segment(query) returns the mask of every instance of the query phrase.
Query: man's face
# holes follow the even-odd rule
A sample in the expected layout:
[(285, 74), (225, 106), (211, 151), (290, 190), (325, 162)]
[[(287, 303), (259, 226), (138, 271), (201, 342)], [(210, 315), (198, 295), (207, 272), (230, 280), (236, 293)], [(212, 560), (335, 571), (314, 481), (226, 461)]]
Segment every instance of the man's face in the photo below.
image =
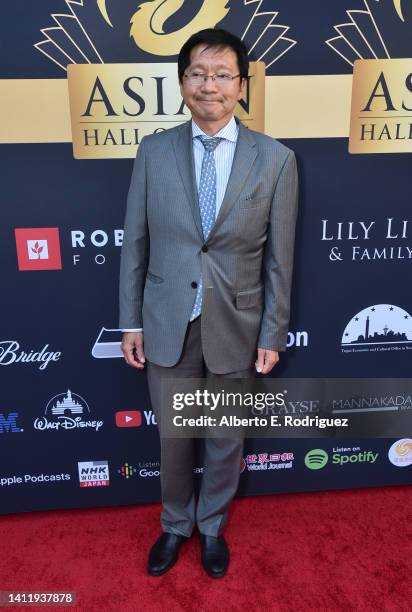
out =
[[(197, 84), (184, 76), (179, 89), (186, 105), (190, 110), (195, 121), (206, 122), (224, 122), (224, 118), (229, 120), (233, 113), (238, 100), (242, 98), (246, 80), (239, 77), (222, 83), (208, 77), (207, 81), (202, 80)], [(222, 49), (214, 47), (207, 48), (206, 44), (200, 44), (192, 49), (190, 57), (191, 61), (184, 74), (189, 76), (198, 73), (207, 75), (218, 74), (224, 74), (232, 76), (240, 74), (236, 54), (229, 46)]]

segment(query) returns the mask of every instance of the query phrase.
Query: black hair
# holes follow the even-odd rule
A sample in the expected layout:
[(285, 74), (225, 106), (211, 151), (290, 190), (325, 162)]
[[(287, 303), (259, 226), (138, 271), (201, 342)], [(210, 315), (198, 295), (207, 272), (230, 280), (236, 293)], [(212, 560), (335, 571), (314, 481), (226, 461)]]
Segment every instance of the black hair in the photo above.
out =
[(192, 35), (184, 44), (180, 51), (178, 58), (178, 73), (179, 81), (182, 82), (184, 73), (191, 62), (190, 57), (192, 49), (199, 44), (206, 44), (207, 48), (212, 47), (216, 47), (220, 48), (229, 47), (236, 53), (239, 71), (241, 78), (247, 78), (249, 68), (248, 51), (244, 42), (235, 35), (225, 30), (221, 29), (208, 28), (200, 31)]

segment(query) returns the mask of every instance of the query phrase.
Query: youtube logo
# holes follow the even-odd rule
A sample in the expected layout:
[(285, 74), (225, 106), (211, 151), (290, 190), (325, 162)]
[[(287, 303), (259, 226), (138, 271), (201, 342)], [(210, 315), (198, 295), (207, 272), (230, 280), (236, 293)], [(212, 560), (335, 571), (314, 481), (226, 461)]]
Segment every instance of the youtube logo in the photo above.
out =
[(141, 413), (138, 409), (137, 411), (120, 411), (116, 412), (115, 417), (117, 427), (137, 427), (141, 426), (142, 422), (142, 417)]

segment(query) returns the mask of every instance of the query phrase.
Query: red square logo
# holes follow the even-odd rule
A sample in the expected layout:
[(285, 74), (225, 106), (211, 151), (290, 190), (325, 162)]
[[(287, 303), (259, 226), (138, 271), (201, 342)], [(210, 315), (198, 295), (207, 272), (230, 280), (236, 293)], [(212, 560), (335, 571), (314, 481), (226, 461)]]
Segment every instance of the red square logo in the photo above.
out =
[(62, 270), (59, 231), (58, 228), (21, 228), (15, 230), (15, 234), (18, 263), (18, 267), (20, 271), (36, 270)]
[(116, 425), (119, 427), (137, 427), (141, 426), (142, 422), (142, 417), (141, 413), (138, 409), (137, 411), (119, 411), (115, 413)]

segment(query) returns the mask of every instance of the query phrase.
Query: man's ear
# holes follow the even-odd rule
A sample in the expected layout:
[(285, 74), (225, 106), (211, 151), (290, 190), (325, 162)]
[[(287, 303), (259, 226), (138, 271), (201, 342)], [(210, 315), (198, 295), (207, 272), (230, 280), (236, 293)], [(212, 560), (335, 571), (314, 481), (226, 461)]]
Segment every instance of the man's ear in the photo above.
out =
[(240, 85), (240, 89), (238, 97), (238, 101), (239, 100), (244, 96), (247, 79), (243, 78), (241, 78)]

